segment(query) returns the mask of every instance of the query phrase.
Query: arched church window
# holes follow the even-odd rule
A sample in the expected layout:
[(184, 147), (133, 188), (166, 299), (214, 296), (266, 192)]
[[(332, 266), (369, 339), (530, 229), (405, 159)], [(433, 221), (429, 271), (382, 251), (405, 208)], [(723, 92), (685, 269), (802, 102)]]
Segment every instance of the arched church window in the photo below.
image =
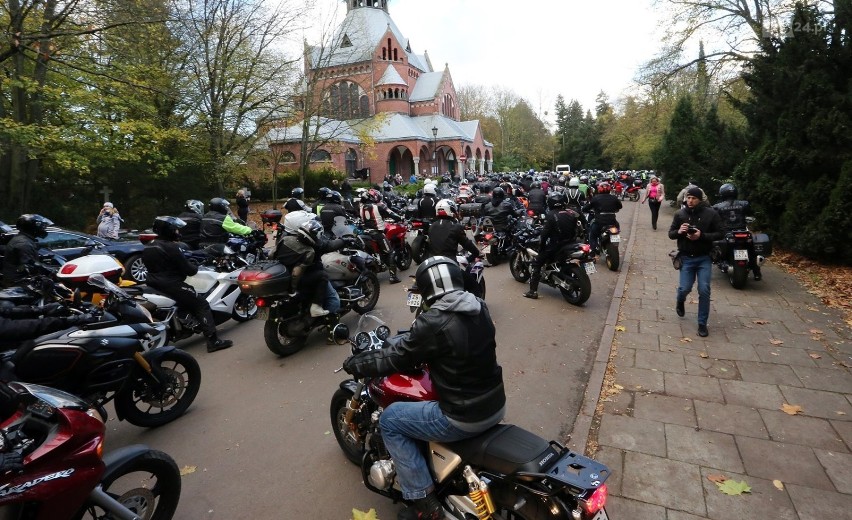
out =
[(316, 150), (312, 153), (310, 158), (311, 162), (327, 162), (331, 161), (331, 157), (330, 153), (325, 150), (319, 149), (321, 150)]
[(286, 151), (280, 155), (278, 162), (280, 164), (291, 163), (296, 162), (296, 160), (295, 156), (292, 152)]
[(359, 109), (359, 113), (360, 117), (365, 118), (369, 117), (370, 113), (369, 104), (369, 98), (365, 95), (360, 96)]
[(395, 47), (393, 50), (393, 61), (398, 61), (397, 50)]
[(333, 85), (329, 88), (327, 97), (323, 104), (323, 116), (341, 120), (349, 120), (364, 117), (369, 117), (369, 109), (365, 115), (362, 106), (365, 102), (369, 108), (369, 103), (366, 94), (357, 83), (349, 81), (341, 81)]
[(388, 48), (384, 47), (382, 49), (382, 60), (386, 60), (387, 58), (387, 49)]

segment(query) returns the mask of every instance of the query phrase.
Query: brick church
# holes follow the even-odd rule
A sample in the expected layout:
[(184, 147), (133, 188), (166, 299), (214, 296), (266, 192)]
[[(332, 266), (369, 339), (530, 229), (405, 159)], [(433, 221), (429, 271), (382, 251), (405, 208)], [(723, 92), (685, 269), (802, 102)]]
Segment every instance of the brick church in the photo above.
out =
[[(385, 175), (401, 175), (406, 181), (413, 173), (418, 176), (492, 171), (493, 147), (483, 136), (479, 121), (461, 121), (456, 92), (448, 66), (435, 72), (427, 53), (417, 55), (388, 14), (387, 0), (346, 0), (348, 13), (327, 46), (305, 46), (305, 73), (313, 95), (322, 97), (322, 107), (310, 121), (310, 139), (323, 143), (312, 155), (310, 164), (328, 163), (352, 176), (368, 169), (371, 182), (381, 181)], [(303, 133), (301, 121), (290, 125), (274, 125), (266, 135), (266, 143), (281, 157), (280, 166), (297, 165)]]

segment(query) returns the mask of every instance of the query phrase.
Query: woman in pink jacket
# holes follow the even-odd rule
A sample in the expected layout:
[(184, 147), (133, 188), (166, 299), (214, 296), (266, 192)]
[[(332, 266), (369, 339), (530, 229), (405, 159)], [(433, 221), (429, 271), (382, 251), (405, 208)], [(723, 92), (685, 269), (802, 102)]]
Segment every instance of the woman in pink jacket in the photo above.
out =
[(665, 198), (663, 185), (656, 176), (650, 176), (650, 182), (646, 190), (645, 196), (642, 201), (643, 205), (647, 201), (649, 201), (649, 207), (651, 211), (651, 217), (652, 227), (655, 231), (657, 228), (657, 222), (660, 208), (662, 203)]

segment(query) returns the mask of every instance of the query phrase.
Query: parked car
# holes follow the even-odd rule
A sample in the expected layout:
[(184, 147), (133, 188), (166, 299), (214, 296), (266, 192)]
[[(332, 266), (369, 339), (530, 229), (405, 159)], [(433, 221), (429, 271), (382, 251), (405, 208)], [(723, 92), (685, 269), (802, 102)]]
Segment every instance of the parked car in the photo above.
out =
[[(145, 246), (136, 238), (125, 240), (113, 240), (57, 227), (49, 227), (47, 231), (47, 237), (38, 239), (39, 246), (61, 256), (66, 260), (71, 260), (86, 254), (87, 247), (94, 246), (95, 255), (99, 251), (110, 254), (120, 261), (125, 267), (125, 279), (129, 279), (139, 283), (144, 283), (147, 278), (147, 269), (142, 260), (142, 252)], [(13, 226), (5, 226), (0, 239), (0, 266), (2, 266), (5, 245), (18, 230)]]

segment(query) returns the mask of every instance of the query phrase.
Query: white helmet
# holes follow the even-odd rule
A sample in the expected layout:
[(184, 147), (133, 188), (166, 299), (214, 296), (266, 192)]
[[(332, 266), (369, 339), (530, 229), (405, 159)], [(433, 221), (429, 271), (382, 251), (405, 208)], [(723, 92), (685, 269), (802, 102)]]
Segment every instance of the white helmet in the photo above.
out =
[(424, 195), (430, 195), (435, 196), (436, 194), (436, 188), (434, 184), (428, 183), (424, 185), (423, 192)]
[(580, 184), (579, 179), (575, 177), (572, 177), (569, 181), (568, 186), (572, 188), (578, 188)]
[(284, 218), (284, 229), (287, 234), (293, 235), (297, 235), (301, 225), (309, 221), (314, 219), (317, 215), (309, 212), (300, 210), (287, 213)]
[(442, 199), (435, 205), (436, 216), (441, 217), (446, 217), (455, 218), (457, 210), (457, 205), (452, 200), (446, 199)]

